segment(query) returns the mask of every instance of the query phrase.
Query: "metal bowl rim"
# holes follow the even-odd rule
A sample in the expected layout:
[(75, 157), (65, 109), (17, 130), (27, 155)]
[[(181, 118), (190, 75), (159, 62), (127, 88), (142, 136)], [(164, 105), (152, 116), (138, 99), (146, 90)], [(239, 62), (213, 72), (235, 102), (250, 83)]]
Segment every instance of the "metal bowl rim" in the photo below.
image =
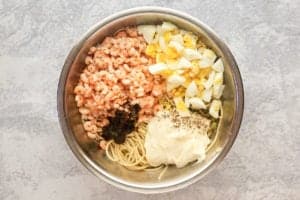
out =
[[(121, 11), (118, 12), (105, 18), (90, 28), (73, 47), (67, 57), (63, 66), (59, 80), (57, 92), (57, 108), (60, 125), (66, 141), (72, 151), (80, 162), (89, 170), (94, 174), (109, 183), (119, 188), (134, 192), (145, 193), (157, 193), (173, 191), (187, 186), (199, 180), (215, 168), (225, 157), (231, 148), (237, 136), (242, 122), (244, 106), (244, 90), (241, 75), (236, 62), (231, 52), (225, 42), (219, 38), (217, 34), (208, 26), (199, 20), (183, 12), (168, 8), (148, 6), (143, 7), (137, 7)], [(209, 35), (226, 55), (231, 67), (236, 94), (236, 100), (234, 118), (235, 123), (232, 129), (233, 131), (229, 141), (217, 156), (201, 172), (194, 176), (185, 178), (185, 180), (181, 180), (171, 185), (146, 186), (135, 184), (131, 184), (125, 181), (121, 181), (115, 177), (110, 175), (102, 169), (83, 152), (72, 133), (67, 127), (67, 118), (65, 117), (64, 98), (64, 90), (66, 82), (66, 79), (74, 59), (77, 55), (82, 45), (86, 40), (88, 38), (101, 27), (121, 17), (133, 14), (146, 13), (146, 12), (161, 13), (171, 15), (182, 18), (198, 26)]]

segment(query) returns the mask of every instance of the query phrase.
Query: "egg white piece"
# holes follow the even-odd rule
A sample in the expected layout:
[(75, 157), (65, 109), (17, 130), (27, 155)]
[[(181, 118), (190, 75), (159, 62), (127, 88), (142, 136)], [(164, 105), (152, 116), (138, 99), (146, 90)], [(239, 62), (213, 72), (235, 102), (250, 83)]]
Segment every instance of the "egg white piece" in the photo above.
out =
[(180, 43), (182, 46), (184, 42), (183, 39), (182, 35), (178, 34), (174, 35), (171, 36), (171, 41), (174, 41)]
[(159, 44), (160, 48), (164, 51), (166, 51), (167, 47), (167, 45), (163, 37), (164, 36), (160, 36), (158, 39)]
[(183, 55), (184, 57), (189, 60), (201, 59), (202, 57), (201, 53), (196, 50), (188, 48), (186, 48), (185, 50), (184, 48)]
[(199, 65), (200, 68), (205, 68), (209, 67), (213, 65), (213, 61), (206, 58), (204, 58), (200, 60)]
[(170, 41), (169, 46), (175, 48), (178, 53), (179, 51), (179, 53), (183, 51), (184, 47), (183, 45), (176, 41)]
[(202, 54), (203, 58), (205, 58), (209, 60), (212, 60), (214, 62), (217, 56), (216, 55), (212, 50), (208, 49), (204, 49)]
[(179, 74), (180, 75), (184, 73), (186, 71), (183, 69), (178, 69), (176, 70), (177, 74)]
[(144, 38), (148, 44), (153, 42), (154, 37), (156, 33), (156, 26), (154, 25), (140, 25), (136, 28), (138, 29), (138, 33), (143, 35)]
[(156, 25), (156, 32), (154, 36), (153, 43), (158, 43), (159, 42), (159, 38), (160, 38), (162, 34), (161, 25)]
[(221, 58), (219, 58), (212, 66), (213, 69), (218, 72), (224, 72), (224, 67), (223, 62)]
[(191, 97), (193, 98), (189, 98), (187, 101), (188, 107), (192, 107), (190, 108), (197, 110), (203, 109), (206, 109), (206, 107), (205, 103), (202, 101), (203, 100), (197, 97)]
[(162, 63), (159, 63), (151, 65), (148, 67), (149, 72), (152, 74), (158, 74), (162, 72), (163, 71), (168, 69), (168, 66), (166, 64)]
[(193, 80), (188, 86), (186, 89), (185, 93), (185, 97), (193, 97), (197, 95), (198, 93), (198, 89), (196, 84)]
[(216, 55), (212, 50), (208, 49), (207, 50), (206, 48), (201, 50), (202, 52), (202, 58), (200, 62), (199, 61), (200, 68), (205, 68), (209, 67), (213, 65), (215, 60), (217, 56)]
[(169, 22), (163, 22), (161, 27), (163, 32), (175, 30), (177, 29), (177, 26)]
[(209, 74), (209, 76), (207, 80), (203, 82), (203, 86), (207, 89), (211, 88), (214, 82), (215, 76), (216, 73), (213, 71)]
[(178, 68), (178, 62), (172, 62), (174, 61), (170, 62), (167, 61), (167, 65), (169, 69), (173, 70), (177, 70)]
[(213, 117), (215, 118), (219, 118), (220, 117), (219, 112), (220, 114), (221, 105), (222, 105), (220, 100), (213, 100), (210, 106), (209, 110), (209, 114)]
[(222, 96), (225, 86), (226, 85), (214, 85), (213, 88), (213, 97), (217, 99), (218, 99)]
[(203, 101), (208, 102), (210, 102), (212, 97), (213, 92), (211, 88), (209, 89), (207, 89), (203, 91), (202, 96)]
[(179, 69), (188, 68), (192, 67), (192, 63), (188, 60), (186, 58), (182, 57), (183, 58), (180, 58), (177, 64), (177, 68)]
[(171, 75), (168, 79), (168, 83), (174, 84), (178, 84), (178, 86), (184, 83), (185, 82), (185, 78), (182, 76), (175, 74), (173, 75)]
[(187, 33), (189, 32), (183, 29), (179, 29), (181, 35), (189, 34)]
[(170, 91), (175, 88), (183, 84), (184, 84), (185, 80), (185, 78), (179, 75), (175, 74), (171, 75), (169, 78), (168, 76), (167, 83), (167, 91)]
[(215, 73), (215, 74), (213, 82), (213, 85), (222, 85), (223, 83), (223, 73), (222, 72), (219, 72)]

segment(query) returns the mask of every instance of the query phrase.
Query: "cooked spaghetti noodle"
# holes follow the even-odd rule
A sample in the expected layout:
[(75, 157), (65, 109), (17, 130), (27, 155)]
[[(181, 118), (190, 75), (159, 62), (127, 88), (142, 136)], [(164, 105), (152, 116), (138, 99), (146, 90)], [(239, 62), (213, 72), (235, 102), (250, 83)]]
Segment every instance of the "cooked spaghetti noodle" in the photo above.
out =
[(113, 161), (117, 162), (123, 166), (132, 170), (140, 170), (145, 169), (151, 167), (148, 163), (146, 159), (145, 147), (144, 146), (146, 131), (146, 126), (145, 124), (141, 124), (136, 131), (133, 132), (127, 136), (126, 141), (122, 144), (118, 144), (116, 143), (112, 140), (107, 143), (106, 150), (106, 154), (109, 159)]

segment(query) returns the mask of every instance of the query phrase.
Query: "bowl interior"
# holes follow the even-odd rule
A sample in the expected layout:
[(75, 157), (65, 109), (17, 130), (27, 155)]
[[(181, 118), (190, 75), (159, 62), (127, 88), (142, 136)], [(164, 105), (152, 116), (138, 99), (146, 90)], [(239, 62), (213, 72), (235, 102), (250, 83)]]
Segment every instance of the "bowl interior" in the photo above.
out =
[[(239, 103), (238, 92), (243, 89), (238, 84), (237, 76), (238, 72), (237, 67), (230, 52), (224, 44), (205, 25), (197, 23), (190, 19), (170, 13), (150, 11), (146, 12), (138, 12), (120, 16), (110, 19), (93, 27), (79, 43), (73, 49), (66, 61), (60, 82), (61, 92), (58, 97), (62, 109), (59, 112), (61, 119), (62, 127), (68, 143), (75, 154), (85, 165), (97, 175), (115, 184), (133, 188), (141, 188), (145, 190), (149, 189), (166, 188), (172, 186), (179, 185), (203, 174), (210, 168), (212, 164), (221, 160), (230, 148), (239, 128), (241, 116), (237, 116), (237, 108)], [(168, 21), (172, 22), (181, 28), (191, 31), (199, 35), (201, 40), (209, 47), (213, 49), (219, 57), (222, 57), (225, 66), (224, 79), (226, 85), (223, 97), (223, 117), (220, 122), (217, 141), (207, 154), (207, 158), (204, 162), (191, 164), (183, 168), (170, 167), (159, 181), (158, 177), (162, 170), (150, 171), (131, 171), (119, 165), (108, 160), (105, 156), (104, 152), (98, 150), (97, 144), (87, 138), (82, 125), (80, 116), (74, 98), (73, 90), (79, 79), (80, 74), (85, 67), (84, 60), (90, 47), (102, 41), (105, 36), (112, 34), (124, 26), (128, 26), (142, 24), (158, 24), (164, 21)]]

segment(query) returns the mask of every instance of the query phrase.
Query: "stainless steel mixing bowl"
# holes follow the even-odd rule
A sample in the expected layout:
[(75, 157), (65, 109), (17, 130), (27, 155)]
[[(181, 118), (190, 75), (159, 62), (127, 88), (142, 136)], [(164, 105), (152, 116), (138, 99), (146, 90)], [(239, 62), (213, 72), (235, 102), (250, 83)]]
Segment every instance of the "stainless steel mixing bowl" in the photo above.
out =
[[(83, 165), (96, 175), (112, 185), (131, 191), (143, 193), (158, 193), (170, 191), (182, 188), (193, 183), (198, 180), (209, 172), (221, 162), (230, 149), (238, 133), (242, 118), (244, 102), (242, 80), (235, 59), (226, 45), (209, 27), (197, 19), (181, 12), (170, 9), (155, 7), (140, 7), (119, 12), (104, 19), (91, 28), (80, 40), (73, 48), (69, 54), (62, 69), (57, 92), (58, 111), (60, 123), (63, 133), (68, 144), (73, 152)], [(199, 35), (206, 45), (214, 50), (223, 59), (225, 67), (224, 77), (226, 86), (224, 92), (223, 99), (224, 97), (223, 106), (224, 112), (218, 129), (219, 133), (216, 144), (208, 152), (205, 162), (191, 164), (183, 168), (170, 167), (160, 181), (158, 179), (160, 171), (131, 171), (119, 165), (108, 160), (103, 152), (98, 150), (97, 145), (87, 138), (82, 125), (80, 117), (74, 98), (73, 90), (79, 79), (79, 76), (85, 66), (84, 59), (90, 47), (102, 41), (104, 37), (113, 33), (119, 29), (126, 26), (142, 24), (157, 24), (163, 21), (169, 21), (184, 29), (189, 30)]]

